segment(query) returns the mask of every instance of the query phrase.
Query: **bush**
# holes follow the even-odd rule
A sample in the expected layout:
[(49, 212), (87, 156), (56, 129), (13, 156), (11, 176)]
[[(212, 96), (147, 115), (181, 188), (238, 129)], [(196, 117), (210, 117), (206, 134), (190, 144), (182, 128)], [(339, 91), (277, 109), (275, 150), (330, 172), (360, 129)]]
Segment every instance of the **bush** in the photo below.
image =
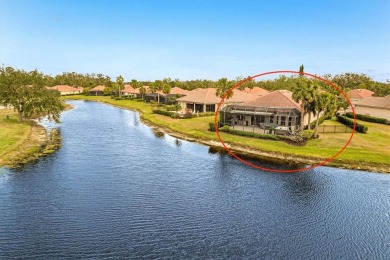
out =
[(311, 139), (312, 138), (314, 134), (314, 130), (304, 130), (302, 133), (302, 137), (307, 140)]
[(209, 122), (209, 126), (208, 130), (211, 131), (215, 132), (216, 131), (214, 122)]
[[(347, 117), (343, 116), (336, 115), (338, 121), (351, 128), (353, 128), (354, 123), (355, 122)], [(362, 133), (366, 133), (368, 131), (368, 127), (364, 125), (357, 123), (356, 124), (356, 131)]]
[(237, 135), (248, 137), (253, 137), (262, 139), (279, 140), (280, 140), (278, 136), (269, 134), (264, 134), (249, 132), (237, 130), (232, 129), (228, 126), (226, 125), (218, 129), (221, 131)]
[[(319, 122), (318, 125), (320, 125), (326, 120), (332, 119), (331, 118), (331, 116), (327, 116), (329, 115), (325, 116), (321, 116), (323, 117), (319, 118)], [(314, 120), (314, 121), (310, 123), (310, 128), (314, 128), (316, 124), (316, 120)], [(308, 129), (307, 125), (305, 128), (306, 129)]]
[(203, 112), (199, 113), (196, 113), (198, 114), (194, 113), (193, 112), (192, 117), (202, 117), (213, 116), (216, 114), (213, 112)]
[(161, 110), (157, 109), (152, 112), (158, 114), (159, 114), (172, 117), (173, 116), (177, 115), (176, 113), (169, 111)]
[[(376, 123), (385, 124), (390, 124), (390, 121), (384, 118), (380, 118), (374, 117), (368, 115), (356, 114), (356, 119), (358, 119), (364, 121)], [(348, 118), (353, 118), (353, 113), (349, 112), (345, 114)]]

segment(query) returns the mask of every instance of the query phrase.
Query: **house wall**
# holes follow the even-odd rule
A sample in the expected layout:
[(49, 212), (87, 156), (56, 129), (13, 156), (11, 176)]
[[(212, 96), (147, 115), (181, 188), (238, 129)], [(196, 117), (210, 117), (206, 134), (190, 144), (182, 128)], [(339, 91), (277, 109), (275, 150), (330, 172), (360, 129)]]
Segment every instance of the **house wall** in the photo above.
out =
[(383, 118), (390, 120), (390, 110), (386, 109), (376, 108), (360, 106), (357, 105), (355, 108), (355, 113), (358, 114), (369, 115), (374, 117)]

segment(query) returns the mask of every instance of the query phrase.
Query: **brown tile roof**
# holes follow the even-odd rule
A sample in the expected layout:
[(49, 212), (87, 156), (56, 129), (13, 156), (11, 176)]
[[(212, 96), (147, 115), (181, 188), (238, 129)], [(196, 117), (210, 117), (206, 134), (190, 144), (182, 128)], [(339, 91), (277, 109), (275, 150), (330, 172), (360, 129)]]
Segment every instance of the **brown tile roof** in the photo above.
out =
[(139, 90), (140, 89), (136, 89), (131, 86), (132, 85), (127, 84), (125, 86), (124, 84), (124, 89), (121, 90), (122, 93), (138, 94), (140, 93)]
[(357, 107), (359, 106), (366, 107), (370, 107), (377, 108), (386, 109), (390, 110), (390, 96), (385, 96), (387, 97), (367, 97), (357, 102), (355, 106)]
[[(216, 89), (214, 88), (199, 88), (194, 90), (187, 92), (189, 93), (185, 96), (177, 99), (177, 101), (196, 103), (205, 104), (217, 104), (221, 101), (220, 97), (216, 96)], [(236, 90), (234, 90), (234, 93), (232, 97), (224, 100), (224, 103), (240, 103), (252, 100), (256, 98), (257, 96), (246, 93), (242, 91)]]
[(187, 95), (190, 91), (182, 89), (182, 88), (177, 87), (173, 87), (172, 89), (171, 87), (170, 94), (172, 94)]
[(255, 94), (259, 96), (263, 96), (269, 93), (269, 91), (259, 87), (255, 87), (251, 89), (251, 88), (246, 87), (244, 90), (241, 91), (252, 94)]
[(287, 90), (276, 90), (264, 96), (262, 96), (252, 101), (246, 102), (241, 105), (268, 107), (278, 107), (291, 108), (295, 108), (299, 110), (300, 112), (300, 105), (292, 99), (292, 92)]
[(73, 92), (80, 91), (80, 89), (78, 88), (73, 87), (66, 85), (55, 85), (57, 86), (50, 87), (47, 89), (56, 90), (62, 92)]
[(89, 90), (90, 91), (104, 91), (106, 87), (102, 85), (99, 85)]
[(372, 96), (375, 93), (371, 91), (366, 89), (354, 89), (349, 91), (348, 90), (347, 95), (352, 99), (361, 99)]

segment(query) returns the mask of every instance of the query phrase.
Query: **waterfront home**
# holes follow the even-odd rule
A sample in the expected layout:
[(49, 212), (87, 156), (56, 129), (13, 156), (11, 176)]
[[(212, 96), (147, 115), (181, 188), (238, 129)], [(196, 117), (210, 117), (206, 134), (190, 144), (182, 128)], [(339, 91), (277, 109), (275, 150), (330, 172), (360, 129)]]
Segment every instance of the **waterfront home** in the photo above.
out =
[[(207, 88), (203, 89), (196, 89), (188, 92), (187, 95), (177, 99), (178, 104), (182, 107), (182, 113), (185, 113), (186, 111), (190, 111), (194, 113), (201, 112), (216, 112), (217, 107), (221, 100), (221, 98), (216, 95), (216, 88)], [(225, 99), (221, 107), (223, 107), (229, 104), (236, 104), (241, 103), (255, 99), (258, 96), (249, 94), (239, 90), (234, 90), (234, 94), (231, 98)]]
[[(230, 105), (222, 109), (220, 115), (220, 121), (225, 124), (227, 124), (239, 130), (263, 133), (268, 133), (272, 128), (277, 130), (274, 132), (283, 134), (289, 132), (293, 132), (299, 129), (301, 120), (301, 108), (299, 103), (294, 101), (292, 97), (292, 92), (287, 90), (276, 90), (264, 96), (259, 97), (254, 100), (238, 104)], [(309, 123), (309, 119), (308, 115), (305, 115), (305, 126)], [(311, 122), (315, 121), (315, 117), (311, 115)]]
[(106, 88), (106, 87), (102, 85), (99, 85), (89, 90), (89, 95), (94, 96), (99, 96), (104, 95), (104, 91)]
[(140, 92), (139, 89), (134, 88), (130, 85), (129, 84), (125, 84), (124, 87), (125, 88), (121, 90), (121, 95), (124, 96), (128, 97), (137, 98), (140, 96)]
[(57, 86), (49, 87), (45, 87), (50, 90), (54, 90), (60, 92), (60, 95), (70, 95), (81, 94), (83, 92), (83, 88), (79, 87), (73, 87), (66, 85), (55, 85)]
[(367, 97), (361, 100), (357, 103), (355, 105), (355, 113), (357, 114), (368, 115), (373, 117), (384, 118), (390, 120), (390, 96), (386, 96), (388, 97)]

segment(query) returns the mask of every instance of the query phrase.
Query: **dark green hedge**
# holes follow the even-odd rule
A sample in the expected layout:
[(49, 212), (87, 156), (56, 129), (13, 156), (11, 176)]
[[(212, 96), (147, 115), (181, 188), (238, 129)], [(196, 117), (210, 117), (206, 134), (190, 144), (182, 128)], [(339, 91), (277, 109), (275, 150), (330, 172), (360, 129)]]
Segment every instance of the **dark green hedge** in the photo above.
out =
[[(358, 119), (364, 121), (376, 123), (385, 124), (390, 124), (390, 121), (384, 118), (379, 118), (366, 115), (358, 114), (356, 114), (356, 119)], [(350, 118), (353, 118), (353, 113), (349, 112), (345, 114), (347, 115), (346, 116)]]
[(269, 134), (262, 134), (250, 132), (243, 131), (231, 129), (229, 126), (224, 126), (218, 129), (221, 131), (229, 133), (247, 137), (252, 137), (264, 139), (279, 140), (278, 136)]
[(177, 117), (177, 113), (172, 112), (163, 110), (156, 109), (158, 110), (154, 110), (153, 113), (164, 115), (169, 116), (173, 118), (176, 118)]
[[(326, 120), (331, 119), (331, 116), (322, 116), (324, 117), (320, 117), (318, 125), (320, 125)], [(316, 120), (314, 120), (314, 121), (310, 123), (310, 128), (312, 129), (314, 128), (316, 124)], [(306, 129), (308, 129), (307, 125), (305, 128)]]
[[(348, 118), (348, 117), (338, 115), (336, 116), (338, 121), (351, 128), (353, 128), (354, 121)], [(357, 123), (356, 124), (356, 131), (362, 133), (366, 133), (368, 131), (368, 127), (364, 125)]]

